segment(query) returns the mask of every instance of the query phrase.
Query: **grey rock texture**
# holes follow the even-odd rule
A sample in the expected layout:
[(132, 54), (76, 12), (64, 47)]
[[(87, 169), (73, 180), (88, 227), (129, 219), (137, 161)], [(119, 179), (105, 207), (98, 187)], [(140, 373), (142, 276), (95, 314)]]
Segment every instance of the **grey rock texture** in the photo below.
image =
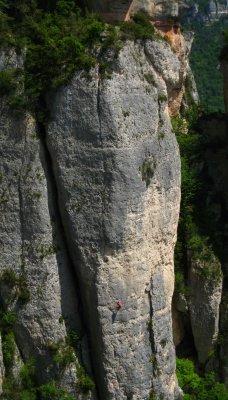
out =
[(219, 319), (222, 290), (222, 285), (223, 279), (221, 270), (221, 266), (218, 260), (215, 257), (213, 268), (216, 269), (217, 277), (212, 271), (211, 272), (207, 262), (197, 261), (191, 261), (191, 266), (189, 274), (189, 288), (190, 296), (189, 307), (191, 323), (195, 346), (198, 354), (198, 359), (201, 364), (205, 364), (208, 360), (213, 349), (214, 344), (218, 338), (219, 328)]
[[(160, 48), (161, 54), (164, 47), (163, 41), (147, 43), (145, 52), (143, 46), (129, 43), (123, 48), (114, 64), (114, 71), (110, 80), (103, 80), (99, 75), (98, 68), (94, 70), (90, 79), (86, 78), (82, 72), (76, 73), (71, 83), (50, 99), (51, 121), (47, 130), (47, 143), (53, 164), (62, 220), (70, 252), (78, 278), (92, 353), (96, 381), (100, 398), (105, 400), (124, 399), (146, 400), (152, 387), (155, 394), (169, 400), (179, 395), (175, 374), (175, 355), (172, 336), (171, 301), (173, 290), (173, 254), (179, 210), (180, 192), (180, 164), (178, 148), (171, 127), (167, 104), (168, 96), (164, 75), (174, 87), (178, 79), (179, 62), (173, 52), (169, 70), (167, 65), (165, 75), (158, 71), (151, 53)], [(123, 307), (117, 308), (118, 300), (122, 303)], [(166, 45), (169, 56), (172, 51)]]
[[(1, 308), (5, 312), (15, 312), (17, 318), (14, 328), (14, 332), (17, 348), (15, 353), (14, 374), (18, 374), (21, 362), (20, 357), (25, 361), (35, 356), (37, 364), (37, 381), (41, 383), (53, 380), (56, 376), (58, 368), (53, 362), (49, 348), (53, 343), (64, 342), (67, 332), (63, 317), (67, 320), (67, 327), (81, 331), (81, 324), (78, 311), (77, 295), (74, 284), (74, 278), (59, 219), (55, 196), (56, 194), (51, 172), (50, 162), (43, 141), (38, 133), (38, 126), (30, 114), (19, 115), (8, 109), (5, 99), (1, 98), (0, 154), (1, 164), (0, 202), (1, 214), (0, 227), (1, 231), (0, 238), (0, 286)], [(2, 51), (0, 59), (1, 70), (23, 65), (21, 59), (12, 51)], [(72, 375), (70, 365), (62, 374), (62, 380), (69, 383), (65, 385), (73, 394), (77, 394), (76, 385), (76, 374)], [(4, 282), (4, 273), (12, 274), (12, 270), (17, 280), (22, 279), (23, 285), (16, 282), (13, 286)], [(29, 289), (29, 299), (23, 300), (20, 290)]]
[[(17, 319), (13, 328), (17, 349), (14, 356), (21, 355), (17, 365), (35, 356), (37, 361), (37, 383), (43, 383), (56, 378), (61, 386), (65, 387), (78, 399), (96, 399), (96, 394), (79, 395), (77, 384), (77, 359), (65, 368), (61, 379), (50, 349), (58, 342), (59, 351), (63, 350), (67, 331), (74, 329), (82, 334), (79, 357), (89, 372), (93, 370), (99, 400), (147, 400), (151, 392), (165, 400), (174, 400), (180, 396), (175, 373), (175, 353), (172, 334), (171, 307), (174, 281), (173, 256), (179, 212), (180, 194), (180, 158), (175, 136), (172, 131), (169, 113), (170, 97), (175, 90), (181, 91), (187, 63), (162, 40), (157, 39), (143, 44), (127, 42), (114, 61), (111, 80), (100, 77), (98, 65), (87, 77), (83, 71), (76, 73), (69, 85), (49, 95), (50, 121), (45, 127), (37, 123), (30, 114), (18, 115), (7, 108), (5, 99), (1, 99), (1, 170), (0, 205), (1, 209), (0, 298), (3, 312), (16, 312)], [(1, 53), (0, 66), (5, 69), (22, 64), (22, 60), (13, 52)], [(29, 299), (22, 301), (18, 283), (20, 278), (29, 290)], [(16, 282), (12, 288), (3, 278), (7, 270), (16, 274)]]
[(192, 39), (185, 40), (181, 33), (176, 34), (171, 31), (169, 37), (170, 44), (166, 40), (154, 41), (147, 41), (145, 47), (145, 52), (149, 60), (152, 64), (159, 76), (161, 76), (166, 86), (169, 111), (170, 115), (177, 115), (181, 105), (185, 88), (185, 82), (187, 74), (189, 71), (188, 57), (192, 43)]

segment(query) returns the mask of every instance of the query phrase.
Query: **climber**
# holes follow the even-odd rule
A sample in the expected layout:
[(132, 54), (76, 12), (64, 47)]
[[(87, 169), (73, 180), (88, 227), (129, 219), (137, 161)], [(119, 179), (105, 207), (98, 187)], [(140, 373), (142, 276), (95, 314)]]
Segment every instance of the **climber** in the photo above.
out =
[(120, 300), (119, 299), (116, 303), (116, 308), (119, 309), (123, 307), (124, 305), (122, 301)]

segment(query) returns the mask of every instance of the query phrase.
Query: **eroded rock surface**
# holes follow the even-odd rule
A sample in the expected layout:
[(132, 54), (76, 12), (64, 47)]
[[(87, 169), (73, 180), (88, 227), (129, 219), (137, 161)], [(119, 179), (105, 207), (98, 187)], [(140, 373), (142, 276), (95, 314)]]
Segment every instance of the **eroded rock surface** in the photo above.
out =
[[(114, 66), (114, 71), (110, 80), (102, 80), (96, 68), (89, 80), (81, 73), (76, 73), (71, 83), (51, 99), (51, 120), (47, 133), (47, 142), (53, 164), (58, 193), (62, 219), (75, 269), (79, 278), (83, 307), (92, 348), (93, 362), (100, 399), (147, 399), (152, 387), (156, 394), (170, 400), (179, 395), (175, 374), (175, 357), (172, 335), (171, 312), (171, 301), (173, 290), (173, 249), (176, 237), (180, 195), (180, 169), (179, 154), (175, 137), (172, 133), (167, 104), (167, 85), (161, 73), (156, 67), (151, 55), (154, 47), (164, 46), (162, 40), (154, 43), (148, 41), (146, 55), (142, 46), (129, 43), (122, 49)], [(179, 60), (170, 65), (170, 82), (174, 87), (178, 77)], [(117, 301), (123, 303), (123, 307), (117, 308)]]
[[(180, 163), (178, 147), (171, 126), (168, 106), (171, 94), (182, 87), (185, 65), (165, 41), (157, 39), (143, 45), (129, 42), (121, 49), (118, 58), (114, 60), (111, 80), (100, 76), (98, 66), (87, 77), (83, 71), (76, 73), (69, 85), (49, 95), (50, 119), (47, 127), (37, 124), (31, 115), (16, 115), (6, 107), (5, 100), (2, 100), (1, 141), (1, 273), (9, 269), (21, 277), (29, 290), (29, 297), (23, 302), (18, 293), (12, 299), (8, 297), (6, 281), (2, 280), (0, 285), (3, 311), (16, 312), (17, 318), (14, 329), (16, 345), (23, 362), (35, 356), (38, 364), (37, 375), (38, 382), (46, 382), (56, 377), (56, 367), (50, 350), (57, 342), (62, 350), (67, 332), (71, 329), (88, 334), (90, 353), (86, 344), (86, 334), (80, 344), (80, 359), (90, 371), (90, 354), (99, 400), (147, 400), (151, 393), (166, 400), (174, 400), (180, 396), (175, 373), (175, 354), (172, 335), (171, 302), (173, 291), (173, 255), (179, 213), (180, 193)], [(78, 395), (75, 363), (71, 362), (58, 382), (80, 399), (90, 399), (90, 394)], [(8, 68), (3, 59), (4, 54), (1, 61), (4, 68)]]
[[(67, 332), (64, 319), (66, 319), (68, 329), (74, 329), (81, 332), (81, 324), (78, 311), (77, 295), (74, 284), (70, 261), (61, 227), (56, 200), (56, 191), (51, 170), (51, 164), (37, 124), (33, 117), (29, 114), (21, 115), (10, 110), (6, 104), (6, 98), (1, 98), (1, 117), (0, 148), (1, 168), (0, 197), (1, 219), (0, 224), (1, 230), (0, 243), (1, 247), (0, 258), (0, 287), (1, 313), (16, 315), (16, 320), (13, 328), (16, 346), (11, 374), (19, 376), (19, 371), (23, 362), (35, 357), (37, 370), (37, 382), (42, 383), (55, 379), (58, 375), (58, 366), (54, 363), (50, 347), (59, 343), (59, 352), (64, 345)], [(22, 67), (22, 60), (12, 51), (2, 51), (0, 61), (1, 69), (8, 69), (14, 67)], [(72, 374), (73, 365), (69, 364), (61, 374), (62, 383), (71, 393), (76, 394), (76, 373)], [(5, 369), (0, 367), (3, 375)]]
[(215, 256), (211, 266), (207, 261), (192, 261), (189, 276), (189, 285), (190, 297), (189, 306), (192, 330), (194, 338), (194, 341), (198, 356), (198, 359), (201, 364), (205, 364), (209, 359), (217, 339), (218, 339), (220, 306), (222, 293), (222, 276), (221, 265)]

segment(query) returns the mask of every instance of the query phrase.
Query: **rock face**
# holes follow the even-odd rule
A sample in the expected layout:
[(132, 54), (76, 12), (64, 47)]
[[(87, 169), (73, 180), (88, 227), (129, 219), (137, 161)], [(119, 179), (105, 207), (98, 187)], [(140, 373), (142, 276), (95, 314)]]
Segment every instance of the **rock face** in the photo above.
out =
[[(178, 146), (171, 127), (168, 105), (173, 92), (183, 84), (184, 65), (166, 41), (157, 39), (143, 44), (127, 43), (114, 61), (111, 79), (104, 79), (96, 66), (88, 79), (82, 71), (75, 74), (71, 82), (49, 98), (51, 117), (47, 127), (41, 126), (28, 114), (19, 117), (7, 109), (4, 98), (1, 104), (2, 117), (1, 124), (1, 265), (0, 294), (4, 312), (15, 311), (17, 318), (14, 328), (15, 341), (23, 362), (35, 355), (38, 365), (37, 378), (40, 383), (55, 379), (58, 368), (51, 357), (51, 349), (57, 342), (63, 353), (67, 331), (74, 329), (81, 332), (80, 351), (61, 376), (60, 384), (80, 399), (90, 399), (89, 395), (79, 395), (75, 367), (80, 361), (90, 370), (90, 355), (99, 400), (145, 400), (153, 394), (166, 400), (178, 399), (180, 394), (175, 375), (175, 354), (172, 335), (171, 306), (174, 279), (173, 254), (179, 213), (180, 193), (180, 163)], [(3, 273), (16, 273), (13, 301), (6, 295), (9, 284)], [(28, 290), (26, 302), (18, 288), (20, 277)], [(2, 52), (1, 68), (9, 69), (8, 56)], [(12, 66), (17, 62), (16, 55), (12, 53)], [(86, 345), (88, 335), (90, 354)]]
[[(50, 349), (52, 345), (59, 343), (59, 348), (64, 345), (65, 338), (67, 333), (64, 318), (68, 321), (68, 329), (82, 330), (78, 312), (77, 295), (73, 282), (71, 265), (61, 228), (55, 196), (55, 189), (50, 169), (50, 162), (44, 145), (38, 134), (38, 127), (33, 117), (28, 114), (22, 116), (12, 112), (6, 105), (6, 98), (1, 98), (1, 144), (0, 148), (1, 168), (0, 204), (1, 210), (1, 228), (0, 285), (1, 313), (15, 313), (17, 318), (14, 327), (15, 347), (14, 364), (11, 373), (15, 376), (22, 363), (20, 356), (24, 362), (36, 356), (37, 368), (37, 380), (41, 383), (55, 379), (58, 367), (52, 360)], [(13, 67), (23, 67), (21, 58), (16, 55), (14, 51), (2, 51), (0, 59), (1, 70), (7, 70)], [(69, 389), (72, 394), (76, 394), (76, 375), (71, 375), (76, 366), (70, 364), (61, 375), (63, 386)], [(4, 373), (2, 365), (0, 371)]]
[(205, 364), (208, 360), (213, 349), (214, 344), (218, 338), (219, 328), (219, 318), (222, 290), (222, 279), (221, 266), (219, 262), (215, 257), (213, 261), (214, 263), (212, 267), (213, 271), (209, 270), (208, 262), (191, 261), (191, 267), (189, 273), (189, 285), (190, 297), (189, 305), (192, 333), (193, 333), (194, 341), (198, 356), (198, 359), (201, 364)]
[[(59, 196), (61, 216), (80, 285), (82, 299), (88, 327), (99, 394), (101, 399), (147, 399), (152, 388), (157, 395), (163, 394), (163, 399), (174, 399), (178, 392), (175, 376), (175, 357), (171, 329), (171, 301), (173, 290), (173, 248), (175, 241), (180, 199), (180, 168), (178, 151), (168, 115), (166, 78), (174, 87), (178, 80), (179, 60), (171, 63), (169, 69), (157, 71), (153, 60), (155, 49), (162, 51), (164, 41), (148, 42), (145, 48), (130, 43), (120, 52), (111, 80), (102, 80), (95, 69), (91, 81), (84, 78), (82, 73), (76, 74), (70, 85), (62, 89), (51, 102), (51, 122), (48, 127), (47, 142), (53, 165)], [(117, 301), (124, 304), (118, 308)]]

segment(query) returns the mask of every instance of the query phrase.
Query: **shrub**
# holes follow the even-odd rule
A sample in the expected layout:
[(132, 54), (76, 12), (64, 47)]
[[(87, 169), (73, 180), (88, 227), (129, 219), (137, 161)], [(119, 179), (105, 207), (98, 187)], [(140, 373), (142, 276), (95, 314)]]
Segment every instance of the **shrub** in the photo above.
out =
[(144, 74), (144, 77), (149, 84), (154, 85), (156, 84), (154, 76), (152, 73), (148, 73)]
[(43, 385), (39, 387), (38, 391), (42, 400), (76, 400), (72, 396), (68, 394), (66, 390), (57, 388), (55, 384), (55, 382), (50, 382), (48, 383)]
[(7, 370), (8, 370), (12, 367), (14, 358), (14, 354), (16, 349), (15, 341), (13, 332), (10, 332), (5, 335), (3, 335), (2, 340), (2, 347), (4, 364)]
[(75, 362), (76, 360), (75, 356), (74, 351), (70, 346), (65, 345), (61, 347), (60, 348), (53, 357), (53, 361), (58, 365), (60, 369), (64, 369), (70, 364)]
[(14, 270), (13, 270), (9, 268), (9, 269), (4, 270), (0, 275), (0, 284), (5, 284), (12, 288), (16, 285), (17, 281), (17, 276)]
[(12, 70), (6, 70), (4, 71), (0, 71), (0, 91), (2, 95), (7, 95), (11, 93), (15, 88), (15, 81), (13, 78), (13, 74)]
[(66, 338), (66, 344), (76, 349), (78, 346), (78, 344), (80, 340), (80, 334), (76, 331), (74, 330), (70, 330), (67, 335)]
[(6, 269), (0, 276), (0, 284), (8, 285), (11, 290), (15, 288), (16, 292), (11, 294), (14, 296), (17, 295), (19, 300), (24, 304), (30, 301), (30, 291), (27, 283), (26, 274), (22, 272), (18, 277), (14, 270), (10, 269)]
[(3, 332), (7, 332), (12, 329), (12, 328), (16, 321), (17, 317), (16, 318), (16, 313), (12, 311), (8, 311), (10, 312), (3, 313), (2, 317), (1, 318), (0, 324), (3, 331)]
[(184, 392), (184, 400), (228, 400), (228, 391), (225, 387), (225, 385), (217, 382), (216, 378), (214, 373), (205, 374), (205, 376), (201, 377), (194, 371), (194, 365), (192, 361), (187, 359), (177, 359), (177, 375), (178, 381), (180, 386)]
[(77, 368), (77, 382), (78, 390), (82, 393), (86, 393), (89, 391), (93, 390), (95, 387), (95, 385), (93, 381), (86, 373), (83, 367), (79, 366)]
[(141, 40), (150, 39), (154, 37), (155, 33), (155, 29), (153, 25), (151, 23), (149, 18), (145, 13), (141, 12), (135, 14), (132, 21), (122, 23), (120, 26), (120, 31), (121, 29), (122, 36), (121, 36), (123, 40)]
[(34, 387), (35, 375), (35, 360), (32, 358), (25, 362), (23, 366), (21, 367), (20, 374), (21, 382), (24, 389), (30, 389)]

